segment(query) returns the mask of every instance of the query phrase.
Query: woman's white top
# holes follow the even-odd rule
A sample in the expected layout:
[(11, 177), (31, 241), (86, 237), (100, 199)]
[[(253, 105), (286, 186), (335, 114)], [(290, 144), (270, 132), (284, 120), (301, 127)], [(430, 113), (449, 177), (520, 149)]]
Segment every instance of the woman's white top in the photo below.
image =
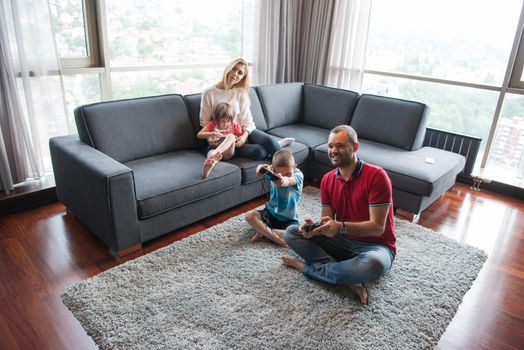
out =
[(249, 96), (244, 94), (242, 89), (238, 88), (234, 88), (227, 90), (219, 89), (214, 85), (203, 90), (200, 109), (200, 124), (203, 128), (212, 118), (213, 110), (217, 104), (223, 102), (228, 103), (232, 107), (234, 115), (233, 121), (241, 126), (244, 131), (248, 131), (250, 133), (256, 128), (250, 108), (250, 101)]

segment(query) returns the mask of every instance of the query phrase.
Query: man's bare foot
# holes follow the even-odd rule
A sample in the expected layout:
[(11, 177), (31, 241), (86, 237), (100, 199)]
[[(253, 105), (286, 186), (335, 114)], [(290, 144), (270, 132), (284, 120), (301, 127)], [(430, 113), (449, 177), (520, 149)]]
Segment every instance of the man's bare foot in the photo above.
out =
[(296, 258), (287, 256), (283, 256), (282, 258), (284, 265), (294, 268), (300, 271), (303, 271), (305, 264)]
[(263, 237), (263, 235), (258, 232), (257, 231), (253, 237), (252, 237), (250, 241), (253, 243), (257, 241)]
[(348, 285), (348, 288), (358, 296), (360, 300), (361, 304), (367, 304), (368, 302), (368, 295), (362, 284), (350, 284), (352, 285)]
[(216, 164), (216, 163), (222, 159), (222, 154), (219, 152), (217, 152), (207, 158), (204, 163), (204, 168), (202, 174), (202, 178), (207, 178), (212, 169)]

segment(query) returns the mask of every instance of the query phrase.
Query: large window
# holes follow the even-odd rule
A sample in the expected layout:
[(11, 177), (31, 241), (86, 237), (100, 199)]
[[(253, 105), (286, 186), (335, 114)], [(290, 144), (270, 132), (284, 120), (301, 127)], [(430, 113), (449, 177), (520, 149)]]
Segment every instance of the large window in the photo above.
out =
[[(506, 131), (506, 124), (518, 124), (515, 118), (523, 116), (524, 98), (511, 98), (505, 94), (510, 87), (507, 73), (515, 56), (513, 49), (516, 34), (523, 28), (518, 28), (522, 0), (510, 0), (502, 2), (464, 0), (460, 1), (444, 0), (436, 2), (423, 2), (412, 0), (387, 1), (383, 0), (374, 0), (371, 14), (365, 74), (362, 91), (416, 100), (430, 105), (429, 126), (482, 138), (481, 154), (477, 157), (476, 174), (506, 183), (515, 184), (513, 180), (522, 176), (523, 168), (516, 165), (515, 153), (510, 154), (495, 141), (503, 136), (494, 137), (497, 124)], [(504, 112), (505, 110), (520, 111), (516, 112)]]
[(234, 0), (212, 1), (176, 0), (161, 0), (146, 2), (139, 0), (113, 0), (106, 2), (107, 39), (109, 54), (109, 65), (111, 69), (111, 82), (112, 98), (134, 97), (168, 93), (189, 93), (200, 92), (205, 87), (217, 81), (222, 73), (223, 66), (233, 58), (242, 56), (243, 17), (245, 1)]
[(375, 0), (373, 4), (371, 18), (366, 69), (385, 71), (457, 81), (500, 86), (503, 81), (519, 17), (522, 0), (509, 0), (495, 4), (491, 1), (461, 0), (463, 1), (445, 0), (433, 2), (410, 0), (389, 1), (385, 0)]

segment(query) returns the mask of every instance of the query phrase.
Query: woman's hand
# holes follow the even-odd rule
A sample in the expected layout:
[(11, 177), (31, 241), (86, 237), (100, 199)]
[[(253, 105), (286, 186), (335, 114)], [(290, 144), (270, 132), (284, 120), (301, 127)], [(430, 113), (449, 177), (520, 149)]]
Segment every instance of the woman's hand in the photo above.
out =
[(245, 133), (243, 135), (236, 138), (235, 147), (239, 148), (243, 146), (246, 142), (249, 134)]

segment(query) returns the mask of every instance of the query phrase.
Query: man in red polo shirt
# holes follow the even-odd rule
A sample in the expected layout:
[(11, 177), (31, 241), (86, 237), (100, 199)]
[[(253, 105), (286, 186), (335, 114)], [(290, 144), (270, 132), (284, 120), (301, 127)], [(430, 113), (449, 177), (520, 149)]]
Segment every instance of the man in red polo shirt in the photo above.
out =
[(306, 219), (303, 226), (291, 225), (286, 230), (284, 238), (289, 247), (295, 251), (305, 262), (293, 257), (286, 256), (282, 258), (285, 264), (301, 271), (310, 278), (328, 283), (347, 285), (359, 298), (362, 304), (367, 304), (368, 295), (362, 283), (380, 276), (390, 269), (395, 258), (396, 244), (391, 182), (385, 171), (380, 167), (365, 163), (355, 156), (359, 146), (356, 132), (351, 126), (341, 125), (331, 130), (328, 141), (328, 155), (335, 169), (324, 175), (321, 182), (320, 191), (322, 205), (320, 227), (306, 232), (305, 225), (313, 223), (311, 219)]

